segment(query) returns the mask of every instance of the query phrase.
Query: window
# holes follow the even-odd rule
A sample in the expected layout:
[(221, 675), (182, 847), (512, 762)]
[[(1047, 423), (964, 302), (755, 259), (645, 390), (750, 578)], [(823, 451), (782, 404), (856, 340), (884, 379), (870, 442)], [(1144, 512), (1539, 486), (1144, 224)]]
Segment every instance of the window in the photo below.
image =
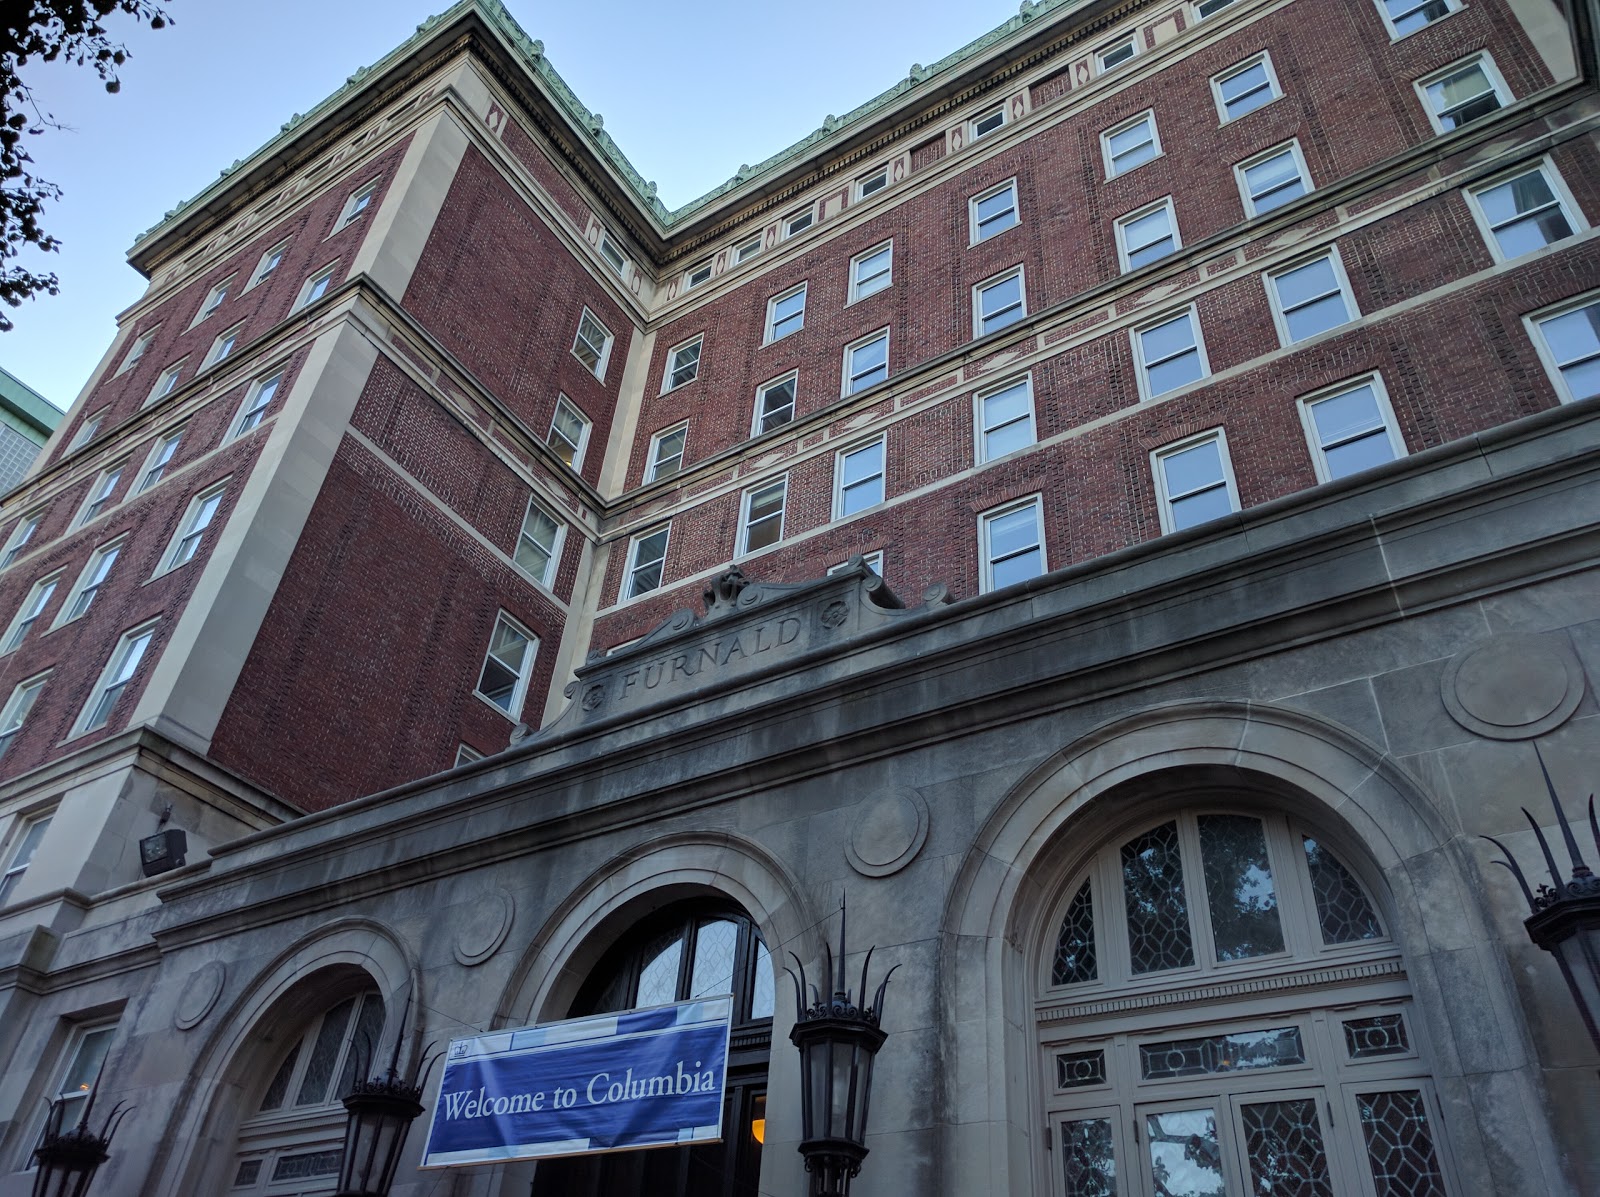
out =
[(1375, 375), (1353, 385), (1345, 384), (1333, 392), (1300, 400), (1300, 410), (1310, 446), (1318, 480), (1323, 482), (1342, 477), (1397, 459), (1405, 453), (1388, 399), (1379, 377)]
[(1017, 225), (1019, 221), (1015, 179), (998, 186), (969, 200), (969, 221), (972, 243), (976, 244)]
[(514, 553), (515, 564), (534, 580), (547, 587), (553, 584), (553, 575), (559, 562), (561, 544), (564, 537), (565, 525), (536, 503), (530, 495)]
[(133, 679), (154, 635), (155, 625), (151, 624), (128, 632), (122, 636), (79, 719), (73, 734), (81, 734), (101, 728), (107, 724), (119, 697)]
[(0, 556), (0, 570), (11, 565), (24, 551), (39, 527), (46, 512), (42, 508), (20, 517), (7, 542), (3, 556)]
[(1153, 453), (1162, 531), (1171, 533), (1238, 511), (1223, 431), (1219, 429), (1202, 436)]
[(1198, 333), (1198, 320), (1193, 307), (1186, 311), (1134, 330), (1133, 335), (1140, 387), (1144, 398), (1153, 398), (1205, 377), (1210, 372)]
[(191, 327), (198, 324), (206, 319), (220, 308), (224, 301), (234, 280), (233, 275), (217, 284), (210, 290), (192, 322)]
[(1460, 0), (1376, 0), (1379, 11), (1393, 38), (1397, 40), (1449, 15), (1460, 7)]
[(146, 406), (157, 401), (171, 393), (177, 387), (184, 362), (180, 361), (166, 368), (160, 375), (145, 402)]
[(1312, 189), (1305, 163), (1297, 142), (1291, 143), (1265, 152), (1237, 165), (1235, 169), (1247, 217), (1263, 215), (1300, 197)]
[(1582, 224), (1577, 209), (1553, 165), (1547, 161), (1489, 185), (1468, 192), (1474, 212), (1497, 259), (1505, 260), (1529, 253), (1572, 235)]
[[(64, 1129), (74, 1127), (83, 1115), (81, 1104), (87, 1101), (101, 1070), (117, 1026), (113, 1024), (79, 1028), (74, 1031), (66, 1055), (67, 1065), (49, 1099), (60, 1104), (59, 1126)], [(45, 819), (41, 823), (48, 824), (51, 820)]]
[(788, 423), (794, 418), (797, 386), (797, 373), (790, 373), (782, 378), (762, 385), (757, 391), (752, 437), (756, 436)]
[(768, 300), (765, 343), (772, 343), (804, 328), (804, 318), (807, 290), (805, 283), (793, 289)]
[(602, 229), (599, 244), (599, 252), (609, 267), (620, 276), (623, 272), (626, 264), (626, 257), (614, 242), (608, 231)]
[[(645, 482), (652, 482), (674, 475), (681, 469), (686, 445), (687, 427), (686, 422), (671, 429), (656, 433), (652, 438)], [(792, 412), (792, 395), (790, 405)]]
[(83, 526), (104, 512), (112, 505), (113, 496), (127, 462), (122, 462), (103, 470), (89, 489), (85, 503), (73, 525), (74, 528)]
[(1106, 46), (1097, 51), (1095, 56), (1097, 73), (1103, 73), (1135, 57), (1137, 43), (1135, 35), (1129, 34)]
[(282, 263), (290, 243), (286, 240), (263, 253), (247, 284), (246, 290), (253, 288), (263, 282), (267, 281)]
[(1170, 255), (1181, 245), (1170, 196), (1153, 205), (1118, 219), (1115, 223), (1120, 266), (1124, 273), (1138, 268)]
[(970, 139), (974, 141), (1002, 127), (1005, 122), (1005, 112), (1004, 107), (998, 107), (987, 111), (969, 121)]
[(1533, 320), (1534, 338), (1554, 382), (1561, 402), (1574, 402), (1600, 394), (1600, 302), (1591, 299), (1583, 307)]
[(669, 351), (666, 374), (663, 380), (663, 393), (694, 381), (698, 375), (703, 343), (703, 336), (698, 336), (692, 340)]
[(260, 425), (283, 380), (283, 371), (263, 380), (258, 380), (247, 389), (243, 405), (230, 435), (236, 437)]
[(886, 188), (889, 182), (889, 168), (885, 166), (857, 179), (855, 188), (857, 201), (862, 200)]
[(1264, 54), (1213, 78), (1212, 83), (1222, 122), (1232, 121), (1260, 108), (1282, 94), (1269, 57)]
[(1036, 497), (983, 515), (981, 519), (981, 549), (983, 560), (981, 590), (987, 592), (1028, 580), (1045, 572), (1045, 564), (1040, 500)]
[[(869, 553), (860, 555), (863, 563), (881, 578), (883, 574), (883, 560), (884, 554), (880, 549)], [(827, 574), (832, 575), (842, 572), (851, 567), (851, 561), (847, 560), (828, 567)]]
[(144, 469), (133, 493), (141, 493), (157, 483), (172, 460), (181, 442), (184, 430), (180, 429), (158, 439), (152, 449)]
[(106, 418), (107, 412), (105, 408), (85, 419), (77, 430), (68, 446), (69, 451), (74, 450), (90, 442), (99, 432)]
[(631, 599), (659, 588), (663, 582), (664, 563), (669, 540), (670, 524), (631, 540), (626, 567), (626, 579), (623, 589), (623, 599)]
[(875, 441), (838, 453), (836, 459), (835, 518), (843, 518), (885, 501), (885, 438), (880, 437)]
[(0, 654), (8, 654), (20, 647), (42, 614), (58, 587), (61, 575), (57, 573), (36, 581), (29, 591), (0, 644)]
[[(22, 728), (48, 677), (47, 673), (22, 682), (16, 686), (0, 713), (0, 756), (3, 756)], [(16, 883), (14, 878), (19, 876), (31, 859), (33, 849), (27, 845), (31, 834), (35, 845), (43, 833), (42, 827), (35, 835), (30, 827), (23, 835), (20, 847), (27, 850), (15, 852), (8, 863), (6, 872), (0, 876), (0, 906), (4, 902)]]
[(1235, 0), (1196, 0), (1195, 9), (1197, 18), (1203, 19), (1212, 15), (1230, 5)]
[(379, 180), (375, 179), (363, 185), (349, 196), (334, 226), (333, 233), (338, 233), (358, 219), (368, 208), (378, 188)]
[(196, 556), (206, 531), (219, 509), (226, 487), (225, 483), (203, 492), (191, 500), (178, 532), (159, 572), (166, 572), (185, 564)]
[(786, 477), (782, 477), (772, 483), (745, 491), (742, 500), (738, 555), (750, 553), (778, 542), (782, 537), (786, 491)]
[(603, 381), (607, 364), (613, 341), (611, 333), (592, 314), (588, 309), (584, 307), (571, 351), (599, 380)]
[(476, 690), (477, 694), (514, 720), (520, 720), (524, 701), (532, 672), (538, 644), (537, 639), (502, 611), (497, 617)]
[(1105, 131), (1101, 136), (1102, 148), (1108, 178), (1114, 177), (1154, 159), (1162, 153), (1153, 112), (1148, 112)]
[(1316, 258), (1269, 274), (1269, 295), (1282, 344), (1287, 345), (1311, 337), (1348, 322), (1357, 314), (1347, 281), (1336, 253), (1331, 251)]
[(454, 761), (454, 766), (458, 767), (484, 759), (485, 754), (474, 748), (470, 745), (463, 742), (458, 745), (458, 749)]
[(561, 460), (575, 470), (580, 469), (591, 422), (564, 396), (560, 396), (553, 414), (551, 426), (546, 441)]
[(848, 347), (845, 352), (844, 384), (843, 393), (847, 395), (856, 393), (886, 380), (888, 376), (888, 358), (889, 330), (884, 329)]
[(1023, 378), (1000, 388), (975, 395), (977, 458), (980, 463), (990, 461), (1034, 444), (1035, 437), (1030, 378)]
[(337, 261), (324, 267), (305, 280), (290, 310), (292, 312), (301, 310), (324, 296), (329, 289), (337, 267)]
[(742, 263), (754, 257), (762, 250), (762, 238), (758, 235), (739, 244), (735, 250), (735, 264)]
[(785, 218), (783, 225), (783, 237), (789, 238), (811, 227), (814, 222), (814, 209), (808, 209)]
[(202, 369), (215, 365), (225, 359), (234, 351), (242, 334), (243, 323), (219, 335), (213, 343), (202, 363)]
[(892, 284), (892, 241), (858, 255), (851, 260), (851, 266), (849, 302), (853, 303), (889, 288)]
[(120, 540), (96, 548), (81, 572), (55, 621), (57, 627), (79, 618), (89, 610), (99, 590), (107, 580), (117, 560), (124, 542)]
[(998, 277), (975, 286), (973, 292), (974, 337), (981, 337), (1000, 330), (1023, 319), (1026, 314), (1025, 289), (1022, 267), (1018, 267)]
[(711, 260), (707, 260), (688, 270), (685, 276), (685, 290), (692, 289), (710, 281), (713, 273), (713, 264)]
[(116, 373), (120, 375), (136, 366), (148, 350), (155, 339), (156, 331), (152, 330), (140, 335), (133, 341)]
[(1510, 102), (1510, 94), (1488, 54), (1482, 54), (1418, 81), (1416, 85), (1424, 97), (1429, 117), (1438, 132), (1445, 133), (1494, 112)]

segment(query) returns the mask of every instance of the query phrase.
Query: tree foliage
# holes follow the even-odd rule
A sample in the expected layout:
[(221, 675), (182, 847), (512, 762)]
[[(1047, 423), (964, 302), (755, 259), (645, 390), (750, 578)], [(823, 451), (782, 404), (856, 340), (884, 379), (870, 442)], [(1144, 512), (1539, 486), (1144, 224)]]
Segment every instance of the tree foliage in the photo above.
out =
[[(17, 260), (28, 245), (47, 252), (58, 249), (58, 240), (46, 232), (42, 220), (46, 204), (60, 196), (60, 189), (36, 173), (28, 139), (60, 124), (40, 108), (21, 72), (32, 63), (60, 61), (93, 69), (112, 93), (119, 91), (118, 69), (127, 59), (126, 47), (113, 40), (101, 20), (120, 12), (159, 30), (170, 22), (162, 8), (152, 0), (13, 0), (3, 5), (8, 15), (0, 26), (0, 300), (12, 307), (39, 294), (58, 294), (59, 281), (55, 273), (35, 273)], [(0, 332), (11, 330), (13, 322), (0, 309)]]

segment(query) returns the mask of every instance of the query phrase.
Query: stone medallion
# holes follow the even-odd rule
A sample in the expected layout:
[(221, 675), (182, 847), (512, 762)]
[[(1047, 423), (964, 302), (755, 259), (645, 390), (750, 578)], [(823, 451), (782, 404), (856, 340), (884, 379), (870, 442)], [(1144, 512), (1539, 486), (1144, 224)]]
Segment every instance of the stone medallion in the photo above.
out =
[(925, 801), (914, 789), (899, 789), (866, 799), (861, 803), (845, 848), (847, 860), (854, 870), (867, 877), (886, 877), (902, 869), (916, 857), (926, 841), (929, 824), (929, 812)]
[(1507, 634), (1494, 636), (1457, 655), (1447, 666), (1441, 682), (1442, 699), (1453, 720), (1478, 735), (1499, 740), (1529, 739), (1547, 733), (1570, 717), (1583, 697), (1585, 683), (1581, 668), (1566, 638), (1558, 635)]
[(460, 922), (453, 945), (454, 958), (463, 966), (472, 967), (487, 961), (505, 940), (514, 919), (515, 903), (511, 895), (502, 890), (493, 890), (474, 898)]
[(213, 1008), (222, 991), (226, 976), (226, 967), (219, 961), (210, 961), (194, 971), (185, 985), (174, 1009), (174, 1024), (177, 1029), (187, 1031), (200, 1023)]

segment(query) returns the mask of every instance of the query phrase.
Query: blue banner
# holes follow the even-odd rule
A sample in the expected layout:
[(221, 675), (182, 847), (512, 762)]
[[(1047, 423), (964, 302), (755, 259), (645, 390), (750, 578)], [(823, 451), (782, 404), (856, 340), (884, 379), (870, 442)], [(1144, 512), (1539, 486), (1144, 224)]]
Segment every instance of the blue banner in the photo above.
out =
[(732, 997), (722, 997), (487, 1034), (451, 1043), (421, 1167), (444, 1167), (720, 1140)]

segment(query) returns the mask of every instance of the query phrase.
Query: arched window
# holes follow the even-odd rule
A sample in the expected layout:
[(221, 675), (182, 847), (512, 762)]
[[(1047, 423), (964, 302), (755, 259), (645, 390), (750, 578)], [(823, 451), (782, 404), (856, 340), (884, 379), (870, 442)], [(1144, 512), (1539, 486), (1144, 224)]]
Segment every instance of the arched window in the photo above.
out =
[(1048, 1129), (1049, 1191), (1057, 1197), (1278, 1197), (1446, 1197), (1448, 1163), (1435, 1099), (1398, 949), (1369, 890), (1325, 839), (1284, 816), (1199, 808), (1129, 828), (1101, 847), (1063, 886), (1039, 948), (1039, 987), (1035, 1007)]
[(723, 1117), (724, 1138), (720, 1144), (643, 1150), (541, 1162), (533, 1188), (534, 1197), (608, 1197), (625, 1192), (653, 1197), (757, 1197), (765, 1120), (766, 1087), (774, 1003), (774, 968), (767, 948), (750, 919), (734, 906), (698, 902), (674, 905), (643, 922), (607, 953), (587, 980), (567, 1016), (573, 1017), (633, 1009), (729, 993), (734, 994), (734, 1015)]
[(314, 1018), (263, 1078), (264, 1085), (248, 1095), (250, 1115), (239, 1127), (237, 1158), (228, 1194), (301, 1197), (334, 1192), (341, 1159), (346, 1112), (341, 1103), (360, 1071), (370, 1072), (384, 1020), (384, 1003), (374, 990), (343, 998)]

